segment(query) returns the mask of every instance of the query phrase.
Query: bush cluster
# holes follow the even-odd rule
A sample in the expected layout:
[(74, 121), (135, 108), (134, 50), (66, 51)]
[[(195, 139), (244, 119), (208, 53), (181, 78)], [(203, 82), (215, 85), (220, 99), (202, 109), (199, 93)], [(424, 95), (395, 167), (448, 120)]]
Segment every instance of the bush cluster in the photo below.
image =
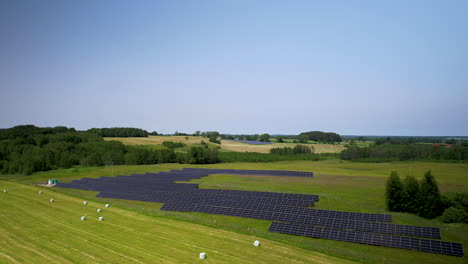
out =
[(272, 154), (281, 155), (291, 155), (304, 154), (308, 154), (313, 153), (313, 147), (311, 147), (303, 145), (296, 145), (295, 147), (291, 148), (292, 147), (274, 148), (270, 149), (270, 153)]
[(164, 146), (171, 149), (180, 148), (186, 146), (186, 144), (182, 142), (175, 142), (169, 141), (165, 141), (161, 144)]

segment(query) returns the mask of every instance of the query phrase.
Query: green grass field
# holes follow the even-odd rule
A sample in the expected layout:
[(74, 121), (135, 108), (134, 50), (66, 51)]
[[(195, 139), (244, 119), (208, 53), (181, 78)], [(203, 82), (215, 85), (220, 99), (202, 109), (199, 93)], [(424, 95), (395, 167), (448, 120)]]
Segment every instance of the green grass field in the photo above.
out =
[[(316, 204), (316, 208), (357, 212), (388, 213), (384, 208), (384, 190), (385, 182), (391, 170), (396, 170), (403, 176), (409, 174), (421, 178), (424, 172), (430, 168), (436, 177), (442, 191), (468, 191), (468, 164), (456, 163), (404, 162), (380, 163), (360, 163), (341, 161), (321, 161), (315, 162), (296, 161), (292, 162), (256, 163), (236, 163), (205, 165), (164, 164), (133, 166), (115, 166), (113, 175), (163, 171), (185, 167), (288, 170), (315, 171), (315, 178), (253, 176), (213, 175), (191, 182), (199, 182), (201, 188), (216, 188), (313, 194), (320, 194), (320, 201)], [(158, 221), (168, 220), (183, 223), (199, 224), (205, 228), (228, 231), (243, 235), (249, 235), (289, 245), (294, 248), (299, 248), (343, 259), (356, 261), (362, 263), (467, 263), (467, 257), (461, 258), (421, 252), (382, 247), (370, 246), (329, 240), (300, 237), (267, 232), (268, 226), (272, 222), (225, 216), (217, 216), (199, 213), (184, 213), (159, 211), (161, 204), (133, 201), (95, 198), (96, 192), (59, 188), (53, 188), (52, 191), (73, 199), (79, 198), (102, 203), (109, 202), (126, 212)], [(110, 176), (112, 172), (111, 167), (94, 167), (92, 168), (78, 168), (38, 173), (28, 176), (0, 176), (0, 178), (28, 185), (44, 181), (50, 178), (57, 178), (64, 182), (84, 177)], [(468, 226), (463, 224), (444, 224), (436, 220), (428, 220), (410, 214), (393, 213), (393, 223), (437, 227), (441, 228), (442, 240), (463, 243), (465, 252), (467, 252), (468, 238)]]

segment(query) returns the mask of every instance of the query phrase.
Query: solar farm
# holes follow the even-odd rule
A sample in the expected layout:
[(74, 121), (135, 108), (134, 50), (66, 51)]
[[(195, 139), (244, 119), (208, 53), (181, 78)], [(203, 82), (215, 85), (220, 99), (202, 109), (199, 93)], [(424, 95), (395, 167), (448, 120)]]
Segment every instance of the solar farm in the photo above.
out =
[(168, 172), (137, 174), (126, 176), (91, 178), (84, 178), (67, 183), (57, 183), (57, 187), (77, 189), (100, 192), (96, 197), (163, 203), (161, 211), (193, 212), (273, 221), (268, 231), (272, 232), (307, 237), (341, 241), (377, 246), (414, 250), (460, 257), (464, 255), (462, 244), (441, 240), (440, 228), (392, 224), (392, 215), (325, 210), (321, 210), (312, 208), (320, 199), (319, 195), (215, 189), (201, 189), (198, 184), (177, 182), (198, 179), (214, 174), (239, 175), (257, 175), (285, 177), (305, 177), (310, 178), (314, 176), (312, 172), (269, 170), (206, 169), (198, 168), (185, 168)]

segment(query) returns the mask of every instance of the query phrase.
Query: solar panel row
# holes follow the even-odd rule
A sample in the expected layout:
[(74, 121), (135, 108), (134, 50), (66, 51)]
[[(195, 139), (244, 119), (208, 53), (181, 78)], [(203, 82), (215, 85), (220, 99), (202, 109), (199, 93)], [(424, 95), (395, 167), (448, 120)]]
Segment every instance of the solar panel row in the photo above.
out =
[[(410, 226), (384, 223), (361, 221), (351, 220), (362, 215), (357, 213), (348, 213), (346, 218), (317, 217), (316, 212), (320, 210), (303, 208), (297, 208), (289, 206), (274, 204), (261, 204), (238, 201), (211, 201), (207, 202), (203, 200), (198, 201), (191, 200), (176, 202), (177, 206), (173, 203), (161, 210), (182, 210), (187, 211), (198, 210), (212, 210), (205, 207), (209, 206), (227, 208), (247, 209), (264, 212), (262, 219), (269, 220), (285, 221), (285, 222), (315, 226), (364, 231), (371, 232), (391, 234), (413, 236), (440, 239), (440, 230), (436, 228), (416, 226)], [(249, 217), (249, 211), (245, 211), (245, 217)], [(371, 218), (374, 214), (369, 214)]]
[(432, 240), (417, 238), (404, 237), (381, 234), (360, 232), (307, 226), (296, 225), (290, 224), (273, 222), (268, 231), (273, 232), (317, 238), (322, 238), (334, 240), (365, 244), (398, 248), (415, 250), (449, 255), (462, 257), (464, 254), (462, 244), (436, 240)]

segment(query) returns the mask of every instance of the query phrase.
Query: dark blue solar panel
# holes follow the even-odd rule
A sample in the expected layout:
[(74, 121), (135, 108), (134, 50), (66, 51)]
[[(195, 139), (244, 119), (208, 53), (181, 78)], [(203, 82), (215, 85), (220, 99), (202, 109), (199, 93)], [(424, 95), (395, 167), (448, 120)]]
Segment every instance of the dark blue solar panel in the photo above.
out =
[(263, 142), (259, 141), (243, 140), (226, 139), (222, 139), (224, 140), (237, 142), (249, 144), (258, 145), (263, 145), (272, 144), (272, 142)]
[(464, 256), (462, 244), (444, 241), (423, 239), (419, 238), (404, 237), (388, 235), (384, 234), (368, 233), (336, 229), (332, 229), (317, 227), (305, 226), (282, 223), (273, 222), (268, 230), (271, 232), (275, 232), (294, 235), (335, 240), (372, 245), (398, 248), (415, 250), (435, 253), (461, 257)]

